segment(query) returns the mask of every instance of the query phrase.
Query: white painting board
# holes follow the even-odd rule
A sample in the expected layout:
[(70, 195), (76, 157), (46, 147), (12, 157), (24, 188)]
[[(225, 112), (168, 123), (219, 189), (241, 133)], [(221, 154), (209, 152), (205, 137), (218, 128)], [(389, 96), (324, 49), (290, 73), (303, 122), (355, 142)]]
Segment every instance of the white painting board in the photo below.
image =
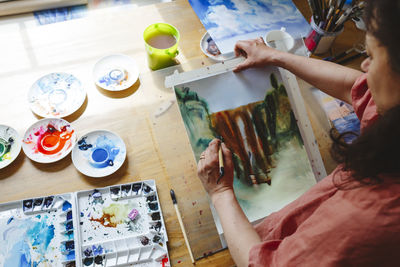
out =
[[(233, 59), (233, 60), (188, 72), (174, 74), (166, 78), (166, 86), (187, 94), (183, 97), (187, 99), (191, 97), (207, 103), (209, 115), (262, 100), (270, 90), (271, 84), (269, 74), (273, 73), (277, 76), (279, 84), (284, 84), (304, 145), (304, 149), (294, 149), (290, 146), (285, 149), (280, 149), (272, 157), (276, 164), (269, 173), (272, 178), (272, 184), (261, 183), (256, 186), (244, 187), (235, 177), (234, 184), (235, 193), (241, 206), (251, 222), (256, 222), (273, 212), (280, 209), (301, 195), (319, 180), (326, 176), (324, 166), (305, 109), (295, 76), (284, 69), (272, 67), (264, 69), (252, 69), (236, 74), (231, 71), (242, 59)], [(189, 122), (185, 121), (186, 115), (180, 105), (182, 115), (192, 146), (196, 160), (201, 152), (193, 140), (197, 138), (195, 133), (191, 132)], [(223, 233), (218, 217), (212, 207), (214, 217), (219, 233)], [(212, 137), (210, 131), (201, 131), (200, 135), (208, 135)], [(178, 104), (182, 102), (181, 96), (177, 94)], [(197, 121), (196, 127), (201, 128)], [(195, 102), (193, 99), (187, 102)], [(197, 104), (189, 108), (195, 107)]]

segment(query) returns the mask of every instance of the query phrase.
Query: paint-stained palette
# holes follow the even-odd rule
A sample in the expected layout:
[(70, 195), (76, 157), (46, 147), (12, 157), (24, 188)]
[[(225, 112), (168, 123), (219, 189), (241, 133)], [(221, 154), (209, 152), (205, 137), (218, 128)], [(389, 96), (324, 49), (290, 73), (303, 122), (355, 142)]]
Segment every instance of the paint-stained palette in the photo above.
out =
[(74, 75), (67, 73), (51, 73), (42, 77), (35, 82), (30, 89), (28, 95), (28, 100), (31, 110), (38, 115), (45, 118), (54, 117), (59, 118), (67, 116), (78, 110), (84, 102), (86, 97), (86, 93), (80, 81)]
[(73, 194), (64, 194), (62, 195), (34, 198), (2, 204), (0, 204), (0, 234), (2, 237), (0, 240), (0, 266), (7, 266), (75, 266), (75, 250), (76, 244), (74, 240), (75, 235), (74, 230), (76, 223), (73, 219), (75, 206)]
[(50, 266), (76, 267), (93, 266), (112, 267), (117, 266), (170, 267), (167, 245), (167, 237), (164, 222), (154, 179), (132, 183), (66, 194), (35, 198), (0, 204), (0, 248), (0, 266), (35, 266), (39, 267)]
[(93, 177), (103, 177), (111, 174), (118, 170), (122, 165), (126, 157), (126, 148), (122, 139), (116, 134), (112, 132), (104, 130), (98, 130), (86, 134), (79, 139), (72, 151), (72, 159), (73, 163), (78, 170), (85, 175)]
[(208, 32), (206, 32), (203, 36), (200, 42), (200, 47), (203, 53), (208, 57), (218, 62), (225, 61), (234, 58), (235, 56), (234, 52), (233, 52), (222, 54), (221, 53), (216, 44)]
[(146, 180), (146, 181), (120, 185), (99, 189), (77, 192), (77, 205), (80, 212), (79, 223), (80, 227), (79, 240), (81, 251), (80, 255), (83, 266), (169, 266), (168, 253), (166, 244), (167, 238), (164, 222), (154, 180)]
[(101, 58), (95, 65), (93, 71), (93, 75), (96, 85), (106, 90), (113, 91), (119, 91), (127, 89), (133, 85), (137, 80), (139, 76), (139, 71), (136, 63), (133, 59), (128, 56), (121, 54), (117, 54), (115, 55), (111, 55)]
[(22, 143), (21, 139), (17, 131), (14, 129), (8, 126), (4, 125), (0, 125), (0, 169), (4, 168), (10, 164), (16, 159), (20, 152)]
[(57, 161), (67, 156), (72, 149), (76, 142), (76, 134), (70, 123), (62, 119), (55, 119), (43, 119), (33, 124), (25, 133), (22, 146), (25, 154), (34, 161), (41, 163), (49, 163)]

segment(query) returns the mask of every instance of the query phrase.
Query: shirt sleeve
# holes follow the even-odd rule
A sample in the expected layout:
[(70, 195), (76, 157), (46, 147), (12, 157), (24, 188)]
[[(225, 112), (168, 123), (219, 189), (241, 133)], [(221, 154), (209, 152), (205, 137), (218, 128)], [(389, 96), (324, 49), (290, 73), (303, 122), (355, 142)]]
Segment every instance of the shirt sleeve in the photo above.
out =
[[(400, 201), (394, 198), (390, 205), (383, 205), (379, 202), (381, 195), (371, 198), (366, 196), (373, 192), (359, 196), (361, 191), (354, 192), (350, 190), (338, 192), (317, 209), (305, 220), (299, 225), (292, 225), (296, 230), (291, 234), (280, 239), (266, 240), (252, 247), (249, 253), (249, 266), (267, 266), (271, 267), (280, 266), (364, 266), (398, 266), (394, 263), (400, 261), (400, 256), (395, 252), (399, 239), (398, 215), (388, 218), (388, 208), (382, 211), (382, 207), (394, 206), (394, 213), (400, 209), (394, 205)], [(295, 221), (287, 221), (286, 223), (295, 224)], [(377, 216), (381, 220), (376, 220)]]
[(355, 112), (360, 121), (361, 126), (361, 130), (367, 126), (373, 123), (378, 117), (377, 108), (375, 103), (372, 97), (370, 89), (368, 88), (367, 79), (367, 74), (362, 74), (356, 81), (353, 86), (351, 90), (352, 104)]

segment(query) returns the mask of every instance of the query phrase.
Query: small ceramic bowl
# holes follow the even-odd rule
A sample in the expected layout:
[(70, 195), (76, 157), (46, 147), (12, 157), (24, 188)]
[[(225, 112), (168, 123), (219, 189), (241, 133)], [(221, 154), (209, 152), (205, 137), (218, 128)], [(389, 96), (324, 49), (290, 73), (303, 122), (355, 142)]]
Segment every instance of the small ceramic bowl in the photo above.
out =
[(235, 57), (234, 52), (229, 53), (225, 54), (221, 54), (221, 53), (213, 40), (207, 31), (203, 36), (200, 42), (200, 47), (203, 53), (208, 57), (214, 60), (219, 62), (224, 61), (231, 59)]

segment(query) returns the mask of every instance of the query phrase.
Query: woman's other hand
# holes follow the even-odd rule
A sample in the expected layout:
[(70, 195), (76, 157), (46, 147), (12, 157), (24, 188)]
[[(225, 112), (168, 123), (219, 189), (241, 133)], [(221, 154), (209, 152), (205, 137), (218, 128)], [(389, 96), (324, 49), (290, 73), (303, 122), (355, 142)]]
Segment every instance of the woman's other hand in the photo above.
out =
[[(215, 139), (210, 142), (208, 147), (201, 155), (198, 164), (198, 175), (203, 184), (205, 189), (211, 198), (219, 193), (221, 193), (227, 190), (233, 190), (233, 174), (234, 170), (231, 151), (227, 148), (225, 144), (218, 139)], [(224, 163), (224, 173), (223, 177), (219, 180), (219, 184), (217, 181), (220, 175), (218, 154), (220, 145), (221, 146), (223, 155)]]
[(245, 61), (237, 65), (234, 71), (237, 72), (244, 70), (248, 68), (258, 67), (262, 67), (268, 65), (275, 65), (274, 60), (276, 55), (283, 52), (269, 47), (265, 44), (264, 40), (260, 37), (256, 39), (246, 40), (242, 40), (237, 42), (234, 49), (236, 56), (243, 56), (246, 58)]

